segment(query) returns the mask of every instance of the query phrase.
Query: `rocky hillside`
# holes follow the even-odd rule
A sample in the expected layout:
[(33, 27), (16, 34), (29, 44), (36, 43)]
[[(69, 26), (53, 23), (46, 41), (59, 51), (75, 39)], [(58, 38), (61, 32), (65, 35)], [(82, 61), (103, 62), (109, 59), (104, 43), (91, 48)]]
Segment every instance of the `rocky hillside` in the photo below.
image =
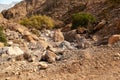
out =
[[(62, 31), (61, 33), (60, 29), (54, 30), (46, 30), (40, 31), (41, 35), (40, 37), (37, 36), (31, 33), (28, 28), (27, 28), (16, 23), (14, 23), (3, 18), (1, 18), (0, 22), (1, 26), (4, 26), (4, 32), (6, 36), (7, 40), (7, 45), (5, 46), (0, 43), (0, 72), (0, 78), (4, 80), (4, 79), (11, 80), (9, 79), (16, 80), (31, 80), (29, 79), (36, 80), (54, 80), (58, 79), (58, 80), (62, 79), (67, 80), (75, 80), (73, 79), (80, 80), (78, 79), (85, 80), (90, 80), (88, 79), (97, 80), (101, 80), (101, 79), (105, 80), (109, 79), (114, 80), (118, 79), (119, 80), (120, 76), (119, 75), (120, 67), (119, 62), (120, 64), (120, 53), (119, 55), (120, 49), (120, 44), (119, 42), (115, 44), (110, 47), (106, 45), (95, 46), (94, 44), (94, 40), (88, 38), (88, 39), (84, 38), (84, 35), (80, 34), (78, 34), (73, 30), (68, 32), (63, 36)], [(72, 41), (72, 40), (75, 42), (69, 42), (69, 40)], [(66, 42), (65, 38), (68, 37)]]
[[(17, 16), (18, 18), (21, 17), (29, 16), (35, 14), (42, 14), (51, 16), (53, 18), (58, 19), (64, 21), (66, 21), (68, 17), (69, 18), (71, 14), (78, 12), (83, 11), (89, 12), (95, 15), (101, 19), (101, 18), (105, 18), (105, 15), (107, 15), (107, 14), (111, 16), (111, 18), (115, 17), (117, 13), (119, 17), (119, 8), (120, 6), (118, 5), (113, 6), (114, 2), (112, 5), (110, 5), (108, 0), (100, 0), (96, 1), (92, 0), (85, 1), (81, 0), (58, 0), (60, 1), (54, 0), (25, 0), (23, 1), (15, 6), (15, 7), (12, 8), (3, 12), (2, 12), (5, 18), (10, 19), (15, 19)], [(115, 11), (115, 13), (112, 12)], [(97, 9), (97, 13), (96, 11)], [(102, 15), (103, 13), (104, 15)]]
[[(119, 80), (120, 78), (120, 13), (120, 7), (119, 3), (111, 3), (112, 0), (24, 0), (8, 10), (4, 10), (0, 15), (0, 79), (3, 80)], [(90, 13), (95, 16), (96, 20), (93, 24), (88, 23), (87, 27), (85, 26), (81, 26), (75, 29), (71, 29), (74, 23), (73, 23), (71, 15), (79, 12), (84, 12), (82, 17), (86, 17), (85, 13)], [(63, 25), (59, 28), (57, 27), (48, 29), (44, 26), (50, 27), (44, 23), (50, 23), (51, 18), (55, 21), (54, 22), (60, 21)], [(31, 24), (33, 25), (24, 26), (18, 23), (21, 19), (22, 21), (24, 17), (25, 19), (24, 24)], [(87, 21), (89, 21), (92, 15), (87, 14)], [(32, 16), (37, 14), (46, 15), (46, 16)], [(92, 26), (92, 32), (89, 31)], [(78, 19), (84, 22), (85, 20)], [(76, 19), (75, 23), (78, 21)], [(38, 27), (43, 27), (41, 29)], [(50, 18), (46, 17), (49, 16)], [(41, 26), (37, 25), (40, 24)]]
[(17, 16), (17, 20), (18, 19), (22, 17), (29, 16), (33, 14), (41, 14), (48, 15), (55, 19), (64, 20), (66, 21), (69, 15), (71, 15), (71, 13), (78, 12), (84, 10), (86, 3), (84, 1), (76, 0), (58, 0), (60, 1), (56, 0), (25, 0), (23, 1), (14, 7), (10, 9), (3, 12), (1, 13), (3, 14), (5, 18), (10, 19), (16, 19)]
[[(111, 32), (105, 33), (106, 35), (104, 36), (115, 34), (120, 32), (118, 31), (116, 33), (117, 28), (114, 27), (119, 27), (115, 24), (119, 23), (120, 13), (120, 9), (119, 11), (120, 6), (118, 2), (118, 4), (111, 3), (107, 0), (90, 0), (86, 1), (80, 0), (58, 0), (60, 1), (56, 0), (25, 0), (21, 2), (14, 7), (8, 10), (2, 12), (3, 16), (7, 19), (13, 20), (14, 22), (19, 20), (27, 16), (36, 15), (34, 14), (39, 14), (46, 15), (51, 17), (56, 21), (61, 21), (62, 23), (62, 25), (60, 24), (61, 27), (65, 26), (67, 24), (71, 23), (71, 15), (75, 13), (83, 11), (83, 12), (87, 12), (92, 14), (96, 17), (97, 21), (97, 23), (98, 23), (103, 20), (106, 20), (107, 24), (104, 25), (106, 26), (111, 26), (111, 24), (114, 28), (105, 27), (105, 29), (103, 30), (108, 30), (109, 31), (114, 30)], [(103, 29), (102, 31), (99, 32), (99, 34), (102, 33)], [(63, 25), (64, 23), (65, 25)], [(117, 29), (119, 30), (119, 28)], [(106, 32), (108, 31), (105, 31)]]

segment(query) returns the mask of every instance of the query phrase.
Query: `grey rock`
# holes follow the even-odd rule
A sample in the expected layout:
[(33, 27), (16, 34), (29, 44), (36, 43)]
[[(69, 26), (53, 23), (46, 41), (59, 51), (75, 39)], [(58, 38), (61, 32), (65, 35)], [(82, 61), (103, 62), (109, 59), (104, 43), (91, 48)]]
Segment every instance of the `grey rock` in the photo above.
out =
[(7, 54), (12, 55), (16, 55), (16, 56), (24, 54), (24, 52), (18, 47), (8, 47), (8, 49)]
[(70, 42), (66, 41), (63, 41), (59, 46), (60, 48), (65, 49), (70, 49), (71, 50), (76, 48), (73, 46), (71, 46)]

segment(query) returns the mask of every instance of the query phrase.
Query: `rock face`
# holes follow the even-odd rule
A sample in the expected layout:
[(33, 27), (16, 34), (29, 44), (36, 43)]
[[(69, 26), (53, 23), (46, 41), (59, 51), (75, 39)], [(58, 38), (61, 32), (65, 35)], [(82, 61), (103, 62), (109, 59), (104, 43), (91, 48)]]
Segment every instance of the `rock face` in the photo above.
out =
[(117, 42), (120, 41), (120, 35), (114, 35), (110, 37), (108, 41), (108, 45), (112, 45)]
[(84, 9), (85, 7), (85, 1), (75, 0), (25, 0), (16, 5), (12, 8), (8, 10), (3, 11), (2, 13), (5, 18), (10, 19), (14, 19), (14, 21), (18, 20), (26, 16), (29, 16), (33, 14), (42, 14), (50, 16), (55, 19), (66, 21), (71, 17), (67, 17), (70, 16), (72, 14), (74, 13), (72, 12), (78, 12)]
[(56, 42), (60, 42), (64, 41), (64, 37), (63, 34), (60, 29), (56, 29), (58, 30), (55, 30), (54, 37), (54, 41)]

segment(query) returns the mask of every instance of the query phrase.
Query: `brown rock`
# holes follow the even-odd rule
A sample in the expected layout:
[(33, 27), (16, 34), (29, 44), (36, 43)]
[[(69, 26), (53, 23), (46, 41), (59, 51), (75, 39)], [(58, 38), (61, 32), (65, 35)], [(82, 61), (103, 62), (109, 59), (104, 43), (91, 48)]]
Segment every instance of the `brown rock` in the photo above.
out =
[(33, 62), (34, 61), (34, 57), (30, 54), (28, 53), (24, 53), (23, 56), (23, 58), (29, 62)]
[(93, 40), (97, 42), (97, 41), (101, 40), (101, 37), (97, 35), (93, 35), (92, 38)]
[(120, 19), (117, 19), (116, 22), (116, 26), (120, 31)]
[(64, 41), (64, 37), (63, 34), (60, 29), (56, 29), (58, 30), (55, 30), (54, 37), (54, 41), (56, 42), (60, 42)]
[(108, 42), (109, 47), (110, 46), (119, 41), (120, 41), (120, 35), (119, 35), (115, 34), (117, 35), (113, 35), (109, 38)]
[(28, 31), (24, 31), (24, 33), (22, 34), (26, 35), (30, 35), (32, 34)]
[(23, 33), (24, 31), (22, 28), (18, 28), (17, 30), (18, 32)]
[(68, 24), (64, 27), (63, 27), (61, 31), (63, 32), (67, 32), (71, 30), (71, 28), (72, 24)]
[(35, 43), (37, 41), (34, 41), (40, 39), (35, 35), (32, 34), (28, 31), (24, 31), (24, 33), (23, 33), (26, 39), (30, 42)]
[(44, 69), (48, 68), (48, 64), (45, 62), (39, 62), (39, 65), (37, 65), (41, 68), (39, 69)]
[(43, 40), (40, 40), (38, 41), (41, 46), (45, 49), (49, 46), (51, 46), (49, 43)]
[(28, 40), (27, 41), (34, 43), (35, 42), (33, 38), (29, 35), (27, 35), (24, 37)]
[(76, 34), (75, 37), (75, 39), (78, 43), (80, 41), (81, 35), (80, 34)]
[(98, 24), (94, 29), (95, 30), (99, 30), (104, 27), (104, 25), (107, 23), (105, 22), (107, 21), (103, 20), (99, 23)]
[(86, 33), (87, 29), (85, 28), (78, 28), (77, 31), (78, 34), (81, 34)]
[(0, 48), (4, 47), (4, 43), (0, 42)]
[(57, 55), (53, 52), (49, 50), (47, 50), (45, 54), (42, 58), (44, 60), (48, 61), (50, 63), (55, 62), (57, 57)]
[(77, 34), (76, 30), (72, 30), (68, 32), (63, 33), (65, 34), (64, 35), (65, 40), (71, 42), (75, 40), (75, 35)]

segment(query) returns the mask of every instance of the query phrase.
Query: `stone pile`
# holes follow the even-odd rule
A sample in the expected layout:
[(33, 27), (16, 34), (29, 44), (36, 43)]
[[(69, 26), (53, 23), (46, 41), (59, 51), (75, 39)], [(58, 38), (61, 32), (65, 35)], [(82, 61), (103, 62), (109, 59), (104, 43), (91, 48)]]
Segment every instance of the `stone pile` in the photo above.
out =
[(44, 29), (41, 31), (39, 31), (39, 32), (41, 36), (37, 36), (31, 32), (25, 27), (15, 23), (9, 23), (5, 29), (5, 34), (7, 38), (7, 46), (2, 45), (2, 43), (1, 42), (0, 47), (1, 61), (10, 61), (8, 60), (15, 61), (23, 61), (34, 62), (38, 62), (45, 61), (49, 63), (52, 63), (58, 60), (62, 60), (61, 59), (64, 54), (64, 51), (71, 50), (83, 49), (88, 48), (90, 44), (90, 40), (86, 39), (84, 34), (80, 32), (84, 32), (83, 29), (79, 29), (80, 33), (78, 33), (78, 30), (72, 30), (65, 32), (61, 32), (61, 29), (57, 29), (49, 30)]

